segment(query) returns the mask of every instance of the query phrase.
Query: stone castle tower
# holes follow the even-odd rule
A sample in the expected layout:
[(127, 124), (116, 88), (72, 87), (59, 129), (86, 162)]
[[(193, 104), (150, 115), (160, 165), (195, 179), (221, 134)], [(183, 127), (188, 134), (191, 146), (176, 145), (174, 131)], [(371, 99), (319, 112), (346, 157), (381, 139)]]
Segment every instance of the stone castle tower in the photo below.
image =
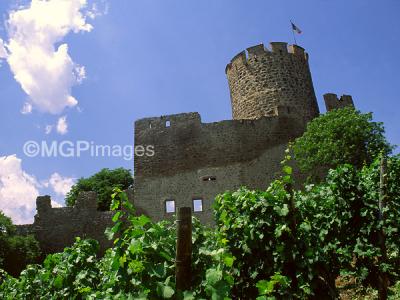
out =
[(319, 111), (308, 63), (308, 54), (300, 47), (296, 45), (291, 45), (288, 50), (287, 43), (279, 42), (271, 42), (271, 50), (266, 49), (263, 44), (251, 47), (235, 56), (226, 68), (226, 73), (228, 78), (231, 96), (232, 110), (233, 119), (257, 119), (264, 116), (277, 116), (279, 110), (286, 109), (288, 113), (295, 112), (298, 117), (308, 121), (319, 115)]

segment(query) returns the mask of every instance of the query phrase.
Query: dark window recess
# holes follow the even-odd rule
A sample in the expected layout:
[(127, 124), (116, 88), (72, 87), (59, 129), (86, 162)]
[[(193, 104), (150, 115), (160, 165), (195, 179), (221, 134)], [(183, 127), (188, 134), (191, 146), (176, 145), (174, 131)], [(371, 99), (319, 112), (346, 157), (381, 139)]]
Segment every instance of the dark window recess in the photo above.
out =
[(203, 176), (202, 179), (204, 181), (216, 181), (216, 177), (214, 176)]
[(193, 208), (194, 212), (202, 212), (203, 210), (203, 200), (201, 199), (193, 199)]
[(168, 213), (174, 213), (175, 211), (175, 201), (173, 200), (166, 200), (165, 203), (165, 212)]

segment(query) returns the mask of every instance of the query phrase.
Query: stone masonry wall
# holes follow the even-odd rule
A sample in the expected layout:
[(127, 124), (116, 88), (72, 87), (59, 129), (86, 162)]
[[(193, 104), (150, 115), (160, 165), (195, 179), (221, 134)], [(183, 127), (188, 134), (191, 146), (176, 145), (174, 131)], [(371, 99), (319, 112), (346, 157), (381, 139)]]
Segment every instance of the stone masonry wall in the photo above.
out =
[[(145, 118), (135, 122), (135, 145), (154, 145), (155, 156), (136, 156), (134, 164), (135, 184), (136, 190), (139, 178), (169, 176), (186, 171), (207, 167), (219, 167), (241, 162), (247, 162), (260, 156), (265, 150), (284, 143), (302, 134), (306, 124), (302, 119), (298, 119), (296, 113), (290, 114), (283, 107), (279, 115), (274, 117), (265, 117), (255, 120), (229, 120), (212, 123), (201, 123), (199, 113), (191, 113), (165, 116), (158, 118)], [(139, 197), (135, 192), (135, 199), (140, 201)]]
[(212, 214), (211, 205), (216, 195), (226, 190), (233, 190), (243, 185), (253, 188), (265, 188), (281, 171), (280, 162), (289, 141), (302, 134), (305, 124), (303, 119), (298, 119), (296, 113), (290, 114), (285, 108), (279, 107), (278, 116), (261, 118), (256, 120), (230, 120), (213, 123), (201, 123), (199, 114), (193, 113), (165, 116), (158, 118), (149, 118), (138, 120), (135, 124), (135, 145), (154, 145), (155, 155), (149, 156), (135, 157), (135, 207), (156, 221), (172, 217), (173, 214), (166, 213), (165, 206), (165, 200), (174, 200), (176, 207), (187, 206), (192, 206), (192, 199), (203, 199), (203, 211), (195, 213), (203, 223), (212, 224)]
[(97, 210), (97, 196), (95, 192), (81, 192), (74, 207), (70, 207), (52, 208), (50, 196), (39, 196), (36, 201), (37, 211), (33, 224), (17, 226), (18, 234), (34, 234), (40, 245), (41, 249), (44, 254), (60, 252), (66, 247), (71, 246), (74, 242), (76, 237), (87, 238), (91, 238), (97, 240), (100, 245), (100, 254), (103, 254), (106, 249), (112, 246), (112, 242), (105, 237), (104, 232), (107, 227), (112, 227), (113, 223), (112, 220), (113, 212), (103, 212)]
[(265, 116), (276, 116), (279, 105), (287, 107), (288, 111), (294, 113), (308, 121), (317, 116), (319, 112), (314, 90), (310, 71), (308, 63), (308, 56), (304, 49), (296, 45), (291, 45), (288, 50), (287, 43), (277, 42), (271, 43), (271, 51), (265, 48), (263, 44), (251, 47), (235, 56), (226, 68), (226, 73), (228, 78), (231, 96), (232, 110), (233, 119), (255, 119)]

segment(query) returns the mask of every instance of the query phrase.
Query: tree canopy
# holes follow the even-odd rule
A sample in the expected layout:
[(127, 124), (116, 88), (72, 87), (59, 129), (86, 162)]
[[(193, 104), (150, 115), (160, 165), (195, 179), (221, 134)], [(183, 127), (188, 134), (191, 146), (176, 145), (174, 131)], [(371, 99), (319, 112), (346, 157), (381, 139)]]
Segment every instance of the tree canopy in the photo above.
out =
[(16, 276), (25, 268), (27, 264), (36, 262), (40, 254), (40, 250), (39, 245), (32, 235), (24, 236), (16, 235), (16, 228), (13, 224), (10, 218), (6, 216), (0, 211), (0, 268), (2, 268), (10, 274)]
[(133, 185), (133, 178), (129, 169), (119, 168), (111, 170), (107, 168), (102, 169), (102, 170), (88, 178), (80, 178), (75, 185), (73, 185), (70, 191), (66, 196), (65, 202), (67, 206), (73, 206), (80, 192), (85, 191), (93, 191), (97, 193), (98, 197), (98, 210), (105, 211), (110, 210), (111, 198), (112, 192), (114, 188), (119, 188), (123, 190), (128, 188)]
[(348, 163), (359, 169), (366, 164), (370, 164), (381, 152), (386, 155), (391, 153), (393, 147), (388, 143), (384, 135), (384, 128), (382, 123), (372, 121), (372, 113), (362, 113), (350, 107), (334, 110), (327, 113), (316, 118), (309, 123), (304, 134), (296, 140), (293, 146), (294, 155), (301, 170), (312, 175), (318, 175), (320, 171), (334, 168), (342, 164)]

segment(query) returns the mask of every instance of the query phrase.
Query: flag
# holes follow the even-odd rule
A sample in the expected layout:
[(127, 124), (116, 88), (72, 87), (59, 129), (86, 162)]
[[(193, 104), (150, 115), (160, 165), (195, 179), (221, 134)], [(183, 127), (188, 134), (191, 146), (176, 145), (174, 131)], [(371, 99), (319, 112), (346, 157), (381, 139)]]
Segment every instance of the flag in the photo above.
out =
[(293, 22), (291, 22), (292, 28), (292, 30), (299, 34), (303, 33), (302, 32)]

